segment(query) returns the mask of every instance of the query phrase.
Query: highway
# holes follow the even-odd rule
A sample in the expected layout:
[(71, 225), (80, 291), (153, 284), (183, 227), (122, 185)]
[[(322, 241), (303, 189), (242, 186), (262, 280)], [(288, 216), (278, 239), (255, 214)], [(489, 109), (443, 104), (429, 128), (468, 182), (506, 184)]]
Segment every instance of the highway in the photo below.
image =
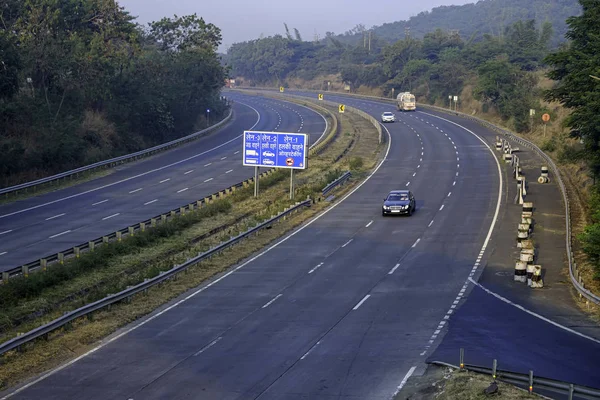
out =
[(241, 153), (243, 131), (249, 129), (286, 132), (300, 132), (310, 134), (310, 143), (316, 143), (326, 130), (326, 122), (323, 116), (308, 108), (289, 102), (252, 97), (238, 94), (232, 97), (234, 101), (234, 120), (222, 129), (194, 142), (143, 160), (117, 167), (112, 174), (78, 185), (9, 204), (0, 205), (0, 272), (97, 238), (202, 198), (253, 176), (254, 168), (242, 166)]
[[(499, 167), (489, 148), (470, 131), (450, 121), (423, 114), (397, 114), (400, 121), (385, 126), (390, 138), (385, 159), (367, 181), (330, 209), (255, 256), (145, 320), (136, 323), (80, 359), (24, 386), (10, 398), (25, 399), (109, 399), (201, 398), (206, 399), (390, 399), (404, 378), (423, 368), (423, 362), (441, 340), (451, 315), (464, 301), (470, 289), (465, 282), (469, 276), (477, 276), (487, 256), (486, 251), (500, 206), (502, 185)], [(391, 189), (411, 189), (417, 198), (417, 211), (410, 217), (381, 217), (381, 201)], [(349, 100), (344, 103), (361, 108), (378, 118), (383, 110), (391, 110), (393, 106), (375, 102), (368, 107)]]

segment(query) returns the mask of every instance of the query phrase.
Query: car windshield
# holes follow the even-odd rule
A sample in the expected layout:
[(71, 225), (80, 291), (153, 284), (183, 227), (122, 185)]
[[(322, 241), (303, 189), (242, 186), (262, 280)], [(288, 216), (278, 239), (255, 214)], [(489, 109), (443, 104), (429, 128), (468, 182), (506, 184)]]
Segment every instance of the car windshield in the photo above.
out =
[(408, 200), (408, 195), (406, 194), (390, 194), (387, 199), (389, 201), (404, 201)]
[(391, 116), (394, 115), (390, 112), (386, 112), (382, 115), (387, 116)]

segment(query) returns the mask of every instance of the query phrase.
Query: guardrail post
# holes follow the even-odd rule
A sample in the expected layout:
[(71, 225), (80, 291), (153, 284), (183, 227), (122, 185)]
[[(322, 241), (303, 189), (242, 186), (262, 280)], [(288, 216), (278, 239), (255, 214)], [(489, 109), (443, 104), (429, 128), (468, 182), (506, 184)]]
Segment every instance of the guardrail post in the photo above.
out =
[(162, 223), (166, 222), (167, 216), (166, 214), (162, 214), (161, 217), (161, 221)]
[(140, 222), (140, 230), (141, 232), (145, 232), (146, 228), (146, 225), (143, 221), (141, 224)]
[(204, 204), (208, 204), (210, 203), (210, 199), (212, 198), (208, 197), (205, 197), (204, 202)]
[(202, 206), (202, 200), (197, 200), (196, 203), (197, 208), (200, 209)]
[(76, 258), (79, 258), (80, 256), (80, 248), (77, 246), (76, 245), (73, 249), (74, 253)]
[(64, 264), (64, 253), (60, 252), (58, 254), (58, 259), (60, 264)]
[(89, 241), (88, 244), (89, 251), (93, 252), (95, 249), (95, 242), (91, 241)]
[(109, 243), (109, 237), (107, 236), (103, 236), (103, 243)]
[(497, 365), (497, 361), (495, 358), (493, 361), (492, 375), (494, 380), (496, 379)]
[(171, 214), (171, 217), (175, 217), (176, 215), (176, 211), (174, 210), (172, 210), (170, 214)]
[(10, 276), (8, 272), (2, 272), (2, 282), (3, 284), (7, 284), (9, 280)]
[(42, 270), (42, 271), (46, 271), (47, 267), (47, 259), (43, 258), (44, 259), (40, 259), (40, 266)]
[(21, 268), (23, 276), (26, 278), (28, 277), (29, 273), (29, 267), (24, 265)]
[(460, 348), (460, 352), (459, 367), (461, 370), (464, 369), (464, 348)]
[(117, 231), (116, 234), (117, 241), (119, 241), (119, 243), (122, 239), (122, 235), (120, 231)]
[(568, 400), (573, 400), (574, 390), (574, 385), (572, 384), (570, 384), (569, 387)]
[(134, 236), (135, 230), (134, 232), (134, 228), (135, 227), (131, 226), (129, 227), (128, 228), (128, 232), (130, 236)]
[(195, 204), (194, 203), (190, 203), (188, 206), (188, 210), (191, 211), (193, 211), (195, 206)]
[(213, 201), (216, 200), (217, 200), (218, 196), (217, 194), (213, 194), (211, 197)]
[(150, 222), (151, 226), (152, 227), (156, 227), (157, 222), (155, 218), (151, 218)]

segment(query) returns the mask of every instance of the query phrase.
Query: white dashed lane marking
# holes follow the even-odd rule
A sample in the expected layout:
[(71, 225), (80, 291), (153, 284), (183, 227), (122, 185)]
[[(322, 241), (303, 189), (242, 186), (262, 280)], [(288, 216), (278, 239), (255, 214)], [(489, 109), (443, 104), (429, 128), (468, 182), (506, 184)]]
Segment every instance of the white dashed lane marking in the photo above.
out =
[(44, 219), (47, 221), (55, 219), (63, 216), (67, 214), (63, 213), (61, 214), (60, 214)]
[(107, 220), (117, 216), (121, 214), (119, 213), (118, 213), (102, 218), (102, 220)]
[(58, 234), (50, 236), (49, 238), (52, 239), (66, 234), (71, 232), (71, 230), (67, 230), (67, 231), (62, 232)]

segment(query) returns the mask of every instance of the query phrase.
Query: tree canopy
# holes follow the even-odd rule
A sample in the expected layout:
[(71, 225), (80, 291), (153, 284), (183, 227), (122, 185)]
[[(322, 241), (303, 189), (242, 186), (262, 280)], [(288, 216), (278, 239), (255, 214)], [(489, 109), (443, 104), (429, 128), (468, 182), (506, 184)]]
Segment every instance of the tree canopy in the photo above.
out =
[(215, 50), (221, 41), (220, 29), (195, 15), (162, 19), (145, 27), (136, 24), (133, 17), (114, 0), (5, 0), (0, 10), (0, 178), (0, 185), (6, 185), (133, 151), (187, 134), (204, 126), (203, 112), (208, 106), (217, 116), (226, 110), (219, 93), (226, 75)]

